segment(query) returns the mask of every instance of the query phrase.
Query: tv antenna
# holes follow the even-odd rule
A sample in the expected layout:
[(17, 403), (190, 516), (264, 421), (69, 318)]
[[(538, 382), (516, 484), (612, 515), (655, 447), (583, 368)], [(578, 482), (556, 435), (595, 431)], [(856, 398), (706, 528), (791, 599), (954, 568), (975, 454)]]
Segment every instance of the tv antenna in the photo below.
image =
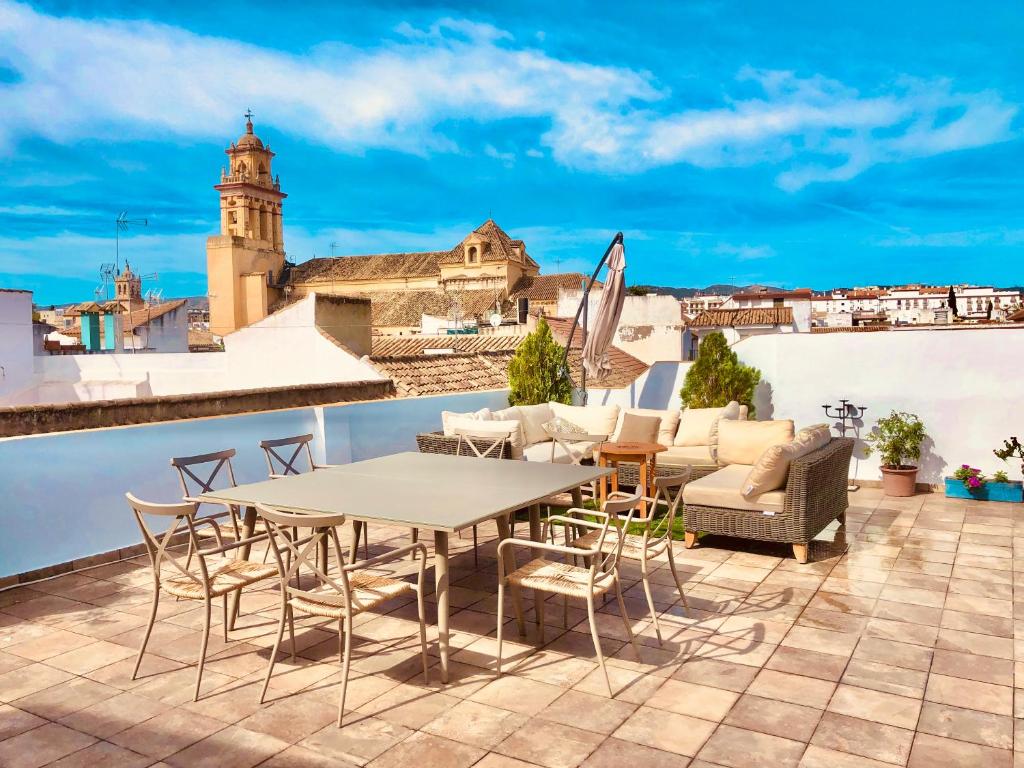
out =
[(100, 265), (100, 272), (101, 284), (94, 291), (97, 301), (101, 298), (110, 299), (109, 290), (117, 273), (116, 265), (112, 263), (104, 263)]
[(336, 248), (340, 245), (336, 242), (332, 241), (329, 246), (331, 255), (332, 258), (336, 257), (335, 256), (335, 252)]
[(122, 231), (127, 232), (130, 226), (139, 225), (144, 226), (148, 226), (148, 219), (129, 219), (126, 211), (122, 211), (118, 216), (115, 223), (115, 270), (119, 268), (119, 236)]

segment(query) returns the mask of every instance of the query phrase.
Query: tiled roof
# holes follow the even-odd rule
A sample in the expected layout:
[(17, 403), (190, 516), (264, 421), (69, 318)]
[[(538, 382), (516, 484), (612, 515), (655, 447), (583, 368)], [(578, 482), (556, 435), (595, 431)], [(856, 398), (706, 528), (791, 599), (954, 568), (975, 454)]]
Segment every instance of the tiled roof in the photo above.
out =
[(793, 323), (792, 307), (770, 307), (768, 308), (724, 309), (706, 310), (699, 313), (689, 323), (691, 327), (703, 328), (712, 327), (739, 327), (773, 325), (788, 325)]
[(525, 338), (521, 335), (497, 336), (489, 335), (468, 334), (464, 335), (377, 336), (372, 339), (372, 355), (376, 357), (397, 357), (424, 354), (425, 349), (451, 349), (468, 353), (504, 351), (514, 351)]
[[(127, 313), (122, 313), (123, 333), (128, 333), (135, 329), (146, 325), (150, 322), (186, 305), (187, 299), (178, 299), (155, 304)], [(73, 336), (81, 336), (81, 326), (76, 324), (60, 330), (66, 335)], [(79, 310), (86, 305), (78, 305)]]
[[(553, 302), (557, 300), (559, 289), (580, 290), (585, 286), (587, 279), (585, 275), (578, 273), (560, 273), (547, 275), (525, 275), (520, 277), (511, 289), (510, 297), (513, 301), (520, 297), (524, 297), (532, 301)], [(595, 287), (602, 287), (601, 281), (595, 281)]]
[[(612, 370), (608, 377), (599, 383), (600, 388), (618, 389), (628, 386), (649, 368), (647, 364), (613, 345), (608, 352)], [(574, 331), (568, 359), (570, 374), (574, 382), (580, 382), (582, 367), (582, 333), (578, 326)], [(553, 318), (546, 318), (556, 340), (564, 346), (573, 321), (568, 318)]]
[(372, 364), (385, 375), (392, 379), (400, 397), (412, 397), (473, 391), (500, 390), (508, 387), (508, 365), (514, 352), (506, 351), (426, 355), (414, 355), (398, 357), (370, 357)]
[(1011, 322), (1024, 322), (1024, 308), (1021, 308), (1007, 317), (1007, 320)]
[(732, 296), (733, 299), (756, 299), (777, 298), (808, 299), (812, 298), (812, 293), (811, 289), (797, 289), (790, 291), (769, 291), (761, 292), (737, 293)]
[[(376, 327), (399, 327), (420, 326), (423, 314), (446, 318), (453, 309), (458, 309), (461, 318), (467, 319), (483, 317), (490, 314), (495, 305), (495, 294), (493, 290), (446, 291), (439, 289), (367, 292), (359, 295), (371, 301), (371, 324)], [(508, 308), (507, 302), (503, 302), (503, 312)]]
[[(462, 263), (464, 259), (462, 246), (472, 233), (452, 249), (441, 251), (363, 255), (312, 259), (292, 267), (290, 274), (290, 281), (298, 284), (337, 281), (440, 277), (440, 264), (453, 264)], [(512, 239), (493, 220), (489, 219), (473, 232), (481, 236), (489, 245), (482, 255), (482, 261), (488, 262), (508, 260), (536, 268), (538, 264), (527, 255), (522, 241)], [(518, 246), (518, 254), (513, 246)]]

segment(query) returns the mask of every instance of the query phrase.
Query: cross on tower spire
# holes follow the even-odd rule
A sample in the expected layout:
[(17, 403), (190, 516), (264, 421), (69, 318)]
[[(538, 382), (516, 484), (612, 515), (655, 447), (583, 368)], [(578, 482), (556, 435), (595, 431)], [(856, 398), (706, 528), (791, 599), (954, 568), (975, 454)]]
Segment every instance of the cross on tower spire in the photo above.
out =
[(253, 133), (253, 127), (252, 121), (253, 113), (251, 108), (247, 108), (247, 110), (244, 115), (247, 120), (246, 128), (248, 133)]

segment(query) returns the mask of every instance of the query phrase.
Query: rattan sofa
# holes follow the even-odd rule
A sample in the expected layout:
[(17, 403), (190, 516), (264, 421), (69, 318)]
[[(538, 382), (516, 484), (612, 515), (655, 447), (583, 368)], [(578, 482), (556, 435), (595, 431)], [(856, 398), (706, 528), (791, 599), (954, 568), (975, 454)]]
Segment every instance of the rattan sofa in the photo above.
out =
[[(452, 455), (458, 455), (460, 437), (456, 435), (447, 436), (439, 432), (422, 433), (415, 435), (419, 452)], [(508, 459), (511, 455), (511, 444), (507, 442), (502, 446), (501, 456), (496, 458)], [(463, 438), (476, 442), (481, 449), (486, 448), (487, 440), (479, 438)]]
[(807, 563), (809, 542), (834, 520), (845, 522), (849, 468), (854, 442), (853, 438), (833, 438), (828, 444), (794, 461), (790, 467), (781, 511), (762, 511), (698, 505), (684, 502), (685, 544), (688, 549), (696, 546), (698, 533), (703, 532), (791, 544), (796, 558), (801, 563)]

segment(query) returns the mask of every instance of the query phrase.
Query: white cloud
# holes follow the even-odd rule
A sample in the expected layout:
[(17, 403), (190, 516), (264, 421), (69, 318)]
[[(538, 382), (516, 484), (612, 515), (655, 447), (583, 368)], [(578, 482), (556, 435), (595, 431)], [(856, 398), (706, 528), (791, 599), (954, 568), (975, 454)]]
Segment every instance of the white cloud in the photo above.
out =
[(760, 245), (720, 243), (710, 250), (717, 255), (730, 257), (740, 261), (745, 261), (771, 258), (776, 254), (775, 250), (769, 245)]
[(1008, 139), (1017, 109), (994, 92), (960, 93), (948, 82), (904, 79), (870, 96), (823, 76), (800, 77), (791, 72), (743, 69), (737, 78), (761, 91), (759, 96), (724, 100), (719, 107), (687, 110), (647, 72), (558, 59), (537, 48), (524, 46), (495, 26), (457, 19), (442, 19), (424, 30), (401, 24), (394, 39), (364, 50), (332, 42), (295, 54), (152, 23), (50, 16), (23, 5), (0, 0), (0, 62), (20, 75), (16, 83), (0, 84), (0, 153), (11, 152), (23, 137), (40, 136), (62, 144), (84, 139), (196, 138), (221, 139), (238, 131), (242, 107), (256, 108), (258, 124), (297, 134), (350, 153), (382, 148), (423, 155), (460, 150), (450, 121), (538, 118), (548, 122), (539, 142), (563, 165), (599, 172), (632, 173), (681, 162), (707, 168), (765, 163), (779, 167), (778, 185), (791, 191), (809, 184), (850, 179), (872, 166), (984, 145)]
[(959, 248), (983, 246), (1018, 246), (1024, 244), (1024, 229), (994, 228), (936, 232), (921, 234), (908, 233), (901, 236), (888, 237), (875, 241), (876, 245), (883, 247), (918, 247), (941, 248)]

